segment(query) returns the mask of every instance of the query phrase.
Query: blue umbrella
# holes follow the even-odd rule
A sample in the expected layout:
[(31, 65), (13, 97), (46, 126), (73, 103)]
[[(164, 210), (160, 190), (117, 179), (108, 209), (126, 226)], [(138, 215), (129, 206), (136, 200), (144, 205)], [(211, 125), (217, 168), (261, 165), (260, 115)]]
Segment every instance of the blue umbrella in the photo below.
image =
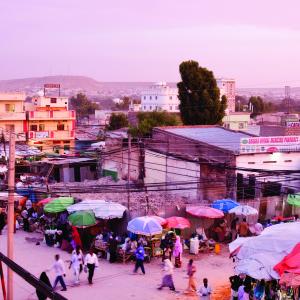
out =
[(128, 223), (127, 230), (133, 233), (143, 235), (149, 236), (162, 233), (162, 228), (158, 221), (153, 218), (146, 216), (142, 217), (139, 217), (135, 218)]
[(216, 209), (223, 211), (224, 213), (228, 213), (229, 211), (230, 210), (240, 205), (232, 199), (220, 199), (222, 200), (217, 200), (213, 202), (211, 206)]

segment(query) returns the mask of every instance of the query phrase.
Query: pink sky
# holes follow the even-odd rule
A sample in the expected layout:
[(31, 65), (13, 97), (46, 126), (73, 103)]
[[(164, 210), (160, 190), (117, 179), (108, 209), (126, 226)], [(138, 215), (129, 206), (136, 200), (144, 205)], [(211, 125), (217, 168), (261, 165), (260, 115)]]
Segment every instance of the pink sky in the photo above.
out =
[(179, 79), (178, 66), (181, 61), (189, 59), (198, 60), (200, 64), (213, 70), (216, 76), (232, 77), (236, 79), (239, 87), (280, 87), (284, 85), (300, 86), (300, 4), (299, 0), (254, 0), (250, 1), (236, 0), (150, 0), (109, 0), (12, 0), (0, 2), (0, 79), (5, 79), (60, 74), (89, 76), (101, 81), (175, 81)]

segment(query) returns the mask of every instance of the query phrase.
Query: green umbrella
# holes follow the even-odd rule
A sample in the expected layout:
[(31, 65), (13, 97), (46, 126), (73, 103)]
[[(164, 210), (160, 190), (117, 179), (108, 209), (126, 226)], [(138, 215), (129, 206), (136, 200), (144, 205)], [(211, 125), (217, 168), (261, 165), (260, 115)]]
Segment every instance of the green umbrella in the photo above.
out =
[(62, 212), (66, 210), (68, 206), (72, 205), (74, 202), (74, 201), (73, 197), (58, 197), (60, 198), (56, 198), (49, 203), (45, 205), (44, 210), (45, 212), (50, 213), (57, 213)]
[(287, 200), (288, 204), (299, 207), (300, 205), (300, 194), (289, 194), (287, 198)]
[(96, 221), (94, 213), (91, 211), (78, 211), (76, 212), (71, 214), (68, 218), (72, 225), (78, 227), (84, 227), (91, 226), (96, 224)]

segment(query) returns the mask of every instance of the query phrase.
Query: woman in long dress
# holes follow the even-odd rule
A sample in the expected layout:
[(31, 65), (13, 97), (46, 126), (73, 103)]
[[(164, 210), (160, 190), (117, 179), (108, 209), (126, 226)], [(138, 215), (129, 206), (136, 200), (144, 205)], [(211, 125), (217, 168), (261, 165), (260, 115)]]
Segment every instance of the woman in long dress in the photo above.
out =
[(173, 254), (175, 258), (175, 266), (176, 268), (180, 268), (182, 263), (181, 261), (181, 257), (183, 250), (183, 248), (180, 240), (180, 236), (176, 236), (176, 241), (174, 247)]
[(173, 270), (174, 268), (172, 262), (168, 259), (166, 259), (164, 260), (163, 275), (164, 273), (161, 285), (157, 288), (160, 290), (164, 287), (169, 287), (170, 290), (175, 291), (175, 288), (173, 280)]

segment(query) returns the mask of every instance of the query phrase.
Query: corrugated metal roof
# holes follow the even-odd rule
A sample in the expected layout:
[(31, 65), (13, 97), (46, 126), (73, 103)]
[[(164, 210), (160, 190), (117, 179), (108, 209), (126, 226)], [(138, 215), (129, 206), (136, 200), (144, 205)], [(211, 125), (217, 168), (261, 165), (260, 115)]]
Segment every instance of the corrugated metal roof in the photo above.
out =
[(164, 128), (159, 128), (168, 132), (187, 138), (191, 139), (208, 144), (227, 150), (232, 151), (239, 154), (240, 146), (240, 139), (251, 136), (250, 134), (230, 130), (217, 126), (213, 126), (211, 127), (207, 126), (201, 127), (197, 126), (195, 127), (178, 127), (170, 128), (172, 127)]

